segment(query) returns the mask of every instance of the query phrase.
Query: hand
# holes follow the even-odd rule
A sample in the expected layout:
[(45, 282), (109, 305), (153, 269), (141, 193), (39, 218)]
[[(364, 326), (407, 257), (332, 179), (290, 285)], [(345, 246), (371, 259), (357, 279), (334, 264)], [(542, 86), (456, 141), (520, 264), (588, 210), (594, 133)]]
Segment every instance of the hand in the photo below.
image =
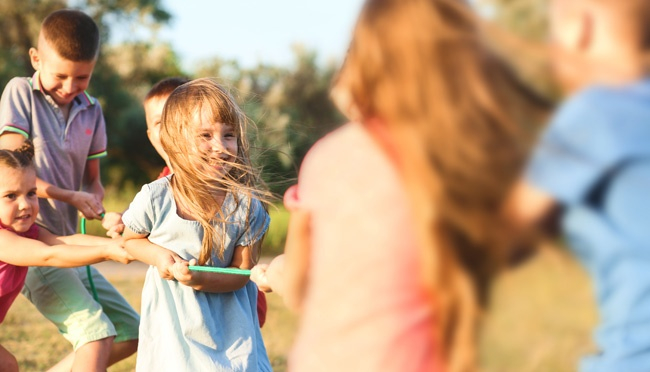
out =
[(287, 189), (284, 195), (283, 200), (284, 207), (291, 212), (299, 209), (300, 205), (300, 200), (298, 194), (298, 185), (293, 185)]
[(196, 283), (196, 276), (200, 275), (200, 273), (190, 271), (188, 266), (192, 265), (192, 266), (196, 265), (197, 261), (196, 259), (191, 259), (190, 261), (176, 262), (171, 268), (172, 273), (174, 277), (178, 282), (182, 284), (190, 287)]
[(115, 226), (118, 225), (123, 224), (122, 219), (122, 214), (117, 212), (106, 212), (102, 219), (101, 224), (102, 222), (102, 227), (107, 230), (109, 230)]
[(254, 282), (262, 292), (268, 293), (272, 291), (267, 275), (267, 271), (269, 266), (268, 264), (258, 264), (251, 269), (251, 273), (250, 280)]
[(158, 271), (161, 278), (170, 280), (175, 279), (172, 269), (173, 265), (177, 263), (187, 262), (175, 253), (169, 250), (165, 250), (166, 252), (158, 256), (156, 263), (156, 267)]
[(120, 238), (124, 232), (125, 226), (124, 224), (119, 224), (110, 228), (106, 233), (107, 236), (111, 238)]
[(135, 259), (124, 249), (124, 239), (120, 238), (121, 239), (115, 239), (109, 243), (107, 247), (108, 249), (108, 258), (116, 262), (127, 264)]
[(101, 214), (104, 213), (104, 208), (101, 199), (96, 195), (86, 192), (82, 191), (73, 192), (73, 195), (69, 202), (69, 204), (73, 205), (86, 219), (102, 219)]

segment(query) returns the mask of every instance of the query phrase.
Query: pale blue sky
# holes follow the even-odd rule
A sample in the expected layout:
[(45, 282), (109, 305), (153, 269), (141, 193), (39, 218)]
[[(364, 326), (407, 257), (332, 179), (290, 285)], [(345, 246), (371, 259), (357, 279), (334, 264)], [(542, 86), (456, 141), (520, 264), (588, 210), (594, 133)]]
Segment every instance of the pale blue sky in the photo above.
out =
[(275, 64), (289, 64), (292, 60), (291, 46), (295, 43), (300, 43), (311, 49), (315, 49), (323, 62), (333, 58), (340, 59), (345, 53), (352, 28), (364, 0), (330, 0), (324, 1), (302, 0), (163, 0), (164, 7), (172, 13), (174, 17), (171, 24), (159, 32), (159, 39), (170, 41), (181, 58), (184, 67), (191, 69), (197, 61), (215, 56), (238, 60), (243, 66), (250, 66), (262, 61)]

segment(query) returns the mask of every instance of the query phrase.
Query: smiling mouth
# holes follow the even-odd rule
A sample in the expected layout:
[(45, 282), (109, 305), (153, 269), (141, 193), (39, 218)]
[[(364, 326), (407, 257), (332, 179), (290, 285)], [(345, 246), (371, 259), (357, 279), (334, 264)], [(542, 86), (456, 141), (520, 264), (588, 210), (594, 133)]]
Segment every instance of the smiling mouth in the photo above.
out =
[(27, 214), (25, 215), (16, 217), (15, 220), (21, 221), (25, 220), (29, 220), (31, 218), (31, 214)]

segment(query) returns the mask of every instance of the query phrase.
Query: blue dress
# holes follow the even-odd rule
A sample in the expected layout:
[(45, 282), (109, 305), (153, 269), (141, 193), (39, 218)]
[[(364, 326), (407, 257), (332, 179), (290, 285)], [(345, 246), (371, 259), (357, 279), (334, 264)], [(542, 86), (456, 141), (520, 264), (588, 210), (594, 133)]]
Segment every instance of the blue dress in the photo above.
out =
[(630, 372), (650, 370), (650, 80), (643, 81), (620, 87), (592, 87), (579, 93), (564, 104), (555, 116), (537, 148), (527, 171), (528, 182), (551, 195), (566, 207), (562, 222), (563, 231), (572, 250), (589, 272), (593, 280), (600, 314), (600, 325), (595, 335), (599, 353), (584, 359), (580, 367), (580, 371), (621, 371)]
[[(136, 370), (144, 371), (272, 371), (261, 335), (256, 310), (257, 288), (253, 282), (248, 282), (242, 289), (226, 293), (213, 293), (198, 291), (174, 281), (162, 279), (152, 265), (147, 272), (142, 294), (141, 317)], [(168, 176), (144, 186), (136, 196), (123, 218), (125, 225), (136, 233), (149, 235), (149, 241), (173, 251), (185, 259), (198, 258), (203, 234), (203, 229), (197, 221), (186, 220), (178, 216)], [(227, 194), (222, 209), (228, 218), (226, 233), (226, 247), (223, 260), (213, 256), (213, 266), (227, 267), (231, 261), (235, 247), (249, 245), (260, 239), (267, 230), (270, 219), (259, 200), (241, 197), (238, 204), (232, 194)]]

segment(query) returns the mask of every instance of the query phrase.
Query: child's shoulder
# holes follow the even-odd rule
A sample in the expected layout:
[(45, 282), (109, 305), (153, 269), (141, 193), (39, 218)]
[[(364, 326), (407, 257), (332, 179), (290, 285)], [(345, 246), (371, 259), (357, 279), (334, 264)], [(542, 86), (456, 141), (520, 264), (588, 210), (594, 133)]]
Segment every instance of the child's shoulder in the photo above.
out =
[(152, 201), (157, 200), (163, 199), (171, 192), (170, 183), (170, 175), (156, 180), (142, 186), (142, 187), (139, 193), (144, 197)]
[(621, 120), (630, 123), (647, 123), (650, 118), (650, 81), (647, 80), (623, 86), (616, 86), (596, 85), (588, 87), (572, 95), (561, 104), (551, 122), (551, 126), (559, 130), (577, 130), (583, 128), (585, 130), (596, 131), (614, 128), (620, 129)]
[(33, 89), (32, 82), (32, 78), (28, 77), (14, 77), (7, 83), (4, 89), (5, 92), (9, 92), (15, 94), (17, 93), (22, 94), (29, 94)]
[(372, 147), (372, 139), (361, 123), (354, 122), (350, 122), (331, 132), (316, 142), (309, 150), (305, 156), (302, 164), (301, 171), (306, 168), (318, 169), (320, 174), (331, 167), (337, 168), (348, 164), (352, 157), (356, 154), (368, 154), (368, 147)]

